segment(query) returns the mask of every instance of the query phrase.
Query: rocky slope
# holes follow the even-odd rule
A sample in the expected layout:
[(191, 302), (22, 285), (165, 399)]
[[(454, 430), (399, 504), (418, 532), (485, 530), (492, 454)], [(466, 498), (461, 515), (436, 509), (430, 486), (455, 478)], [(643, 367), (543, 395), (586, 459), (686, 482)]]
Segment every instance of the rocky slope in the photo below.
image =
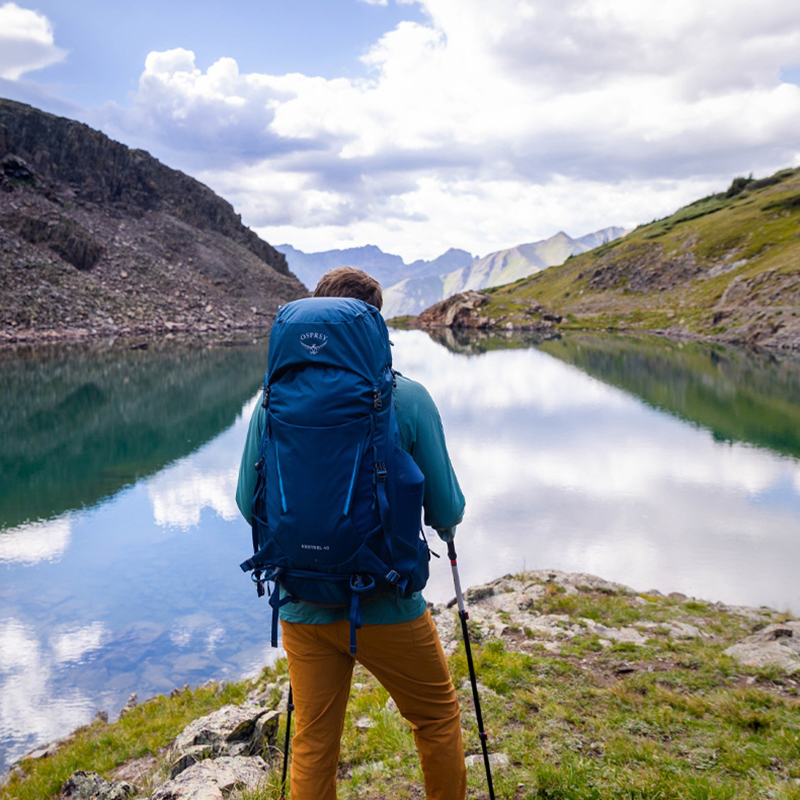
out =
[(450, 319), (449, 307), (441, 303), (420, 315), (419, 324), (490, 328), (535, 328), (547, 316), (566, 328), (658, 331), (672, 336), (787, 349), (800, 349), (800, 169), (794, 168), (760, 180), (736, 178), (727, 192), (701, 199), (666, 218), (640, 227), (624, 238), (602, 245), (586, 254), (568, 259), (564, 264), (506, 286), (454, 300), (461, 308), (456, 318)]
[(145, 152), (131, 149), (80, 123), (51, 115), (19, 103), (0, 99), (0, 290), (4, 299), (0, 313), (0, 342), (181, 330), (212, 330), (269, 325), (278, 304), (305, 294), (304, 286), (289, 272), (284, 256), (242, 224), (233, 207), (198, 181), (165, 166)]

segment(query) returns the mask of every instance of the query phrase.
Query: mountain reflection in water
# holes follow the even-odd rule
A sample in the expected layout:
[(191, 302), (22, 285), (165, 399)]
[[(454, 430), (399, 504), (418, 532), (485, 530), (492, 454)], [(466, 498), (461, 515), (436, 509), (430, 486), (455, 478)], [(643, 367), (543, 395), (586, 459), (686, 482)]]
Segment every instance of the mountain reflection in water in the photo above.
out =
[(28, 350), (16, 357), (7, 352), (0, 355), (0, 430), (4, 434), (0, 453), (0, 523), (4, 527), (54, 517), (70, 509), (88, 507), (162, 468), (166, 464), (190, 453), (230, 425), (257, 387), (267, 359), (264, 344), (254, 347), (188, 347), (164, 346), (130, 350), (119, 346), (65, 347)]

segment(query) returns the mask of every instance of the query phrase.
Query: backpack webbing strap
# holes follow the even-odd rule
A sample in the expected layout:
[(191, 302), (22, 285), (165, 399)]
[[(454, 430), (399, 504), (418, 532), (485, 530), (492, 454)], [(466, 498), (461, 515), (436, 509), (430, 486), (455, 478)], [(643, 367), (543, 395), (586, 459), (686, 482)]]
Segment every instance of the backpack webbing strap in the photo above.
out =
[(356, 644), (356, 631), (362, 627), (361, 616), (361, 595), (372, 590), (375, 586), (375, 579), (366, 575), (366, 582), (363, 575), (352, 575), (350, 579), (351, 599), (349, 620), (350, 618), (350, 653), (355, 655), (357, 651)]
[(392, 531), (392, 524), (390, 507), (387, 489), (387, 483), (388, 471), (385, 463), (381, 462), (376, 462), (375, 467), (375, 481), (376, 493), (383, 532), (385, 541), (391, 561), (393, 562)]
[(354, 591), (351, 596), (350, 613), (350, 653), (355, 655), (357, 651), (356, 634), (356, 630), (362, 627), (361, 618), (361, 611), (360, 594)]
[(290, 595), (280, 598), (280, 589), (276, 583), (269, 599), (269, 603), (273, 610), (271, 626), (271, 646), (277, 648), (279, 609), (284, 605), (295, 600)]

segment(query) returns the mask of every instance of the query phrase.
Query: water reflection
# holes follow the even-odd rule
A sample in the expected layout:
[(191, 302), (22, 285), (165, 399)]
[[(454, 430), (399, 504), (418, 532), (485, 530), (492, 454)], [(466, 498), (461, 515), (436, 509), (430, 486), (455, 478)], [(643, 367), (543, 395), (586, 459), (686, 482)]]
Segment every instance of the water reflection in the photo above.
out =
[[(800, 610), (800, 592), (793, 574), (800, 552), (800, 467), (797, 460), (741, 441), (723, 441), (718, 429), (707, 430), (666, 415), (640, 399), (551, 356), (550, 352), (576, 354), (578, 346), (604, 352), (605, 342), (586, 337), (573, 344), (567, 340), (536, 343), (505, 337), (454, 338), (449, 343), (452, 349), (432, 348), (424, 334), (414, 333), (397, 344), (395, 356), (406, 374), (423, 380), (437, 401), (446, 424), (450, 448), (469, 503), (461, 535), (465, 583), (474, 583), (528, 566), (593, 572), (644, 589), (653, 588), (742, 603)], [(680, 386), (705, 385), (708, 398), (729, 395), (744, 432), (763, 431), (764, 425), (748, 422), (742, 409), (785, 404), (798, 378), (797, 361), (785, 360), (774, 383), (742, 386), (742, 402), (729, 375), (716, 385), (704, 371), (692, 371), (678, 351), (673, 375), (661, 368), (660, 380)], [(642, 381), (648, 366), (638, 341), (628, 344)], [(450, 590), (446, 578), (439, 577), (430, 592), (445, 597)], [(618, 361), (628, 364), (624, 340), (612, 342)], [(665, 396), (682, 396), (674, 386), (662, 389)], [(749, 364), (750, 375), (760, 364), (755, 354)], [(733, 361), (738, 354), (723, 351), (721, 360)], [(770, 374), (769, 360), (758, 375)], [(685, 388), (685, 397), (697, 396)]]
[[(0, 360), (0, 571), (0, 765), (108, 710), (113, 717), (133, 691), (144, 697), (214, 678), (237, 677), (257, 669), (270, 658), (268, 610), (237, 567), (250, 549), (250, 534), (234, 504), (239, 457), (267, 355), (261, 347), (222, 350), (64, 351)], [(767, 604), (800, 612), (800, 591), (794, 574), (800, 551), (800, 465), (797, 448), (798, 360), (666, 343), (584, 336), (548, 341), (502, 337), (460, 338), (446, 332), (444, 348), (422, 332), (395, 332), (395, 367), (426, 385), (441, 410), (452, 457), (467, 497), (467, 514), (458, 534), (462, 579), (467, 586), (528, 567), (591, 572), (646, 590), (653, 588), (749, 605)], [(436, 602), (453, 596), (446, 560), (434, 561), (427, 597)]]
[(19, 354), (0, 353), (0, 430), (4, 436), (0, 454), (0, 530), (61, 515), (68, 510), (91, 506), (141, 478), (154, 473), (173, 460), (186, 456), (230, 425), (257, 385), (266, 360), (265, 347), (172, 347), (127, 350), (118, 346), (51, 348)]
[(709, 429), (717, 439), (732, 442), (747, 442), (800, 458), (800, 353), (757, 351), (696, 342), (674, 342), (655, 337), (572, 333), (548, 338), (533, 333), (508, 335), (440, 329), (431, 334), (432, 338), (453, 352), (471, 355), (499, 350), (537, 348), (608, 384), (632, 393), (652, 406)]

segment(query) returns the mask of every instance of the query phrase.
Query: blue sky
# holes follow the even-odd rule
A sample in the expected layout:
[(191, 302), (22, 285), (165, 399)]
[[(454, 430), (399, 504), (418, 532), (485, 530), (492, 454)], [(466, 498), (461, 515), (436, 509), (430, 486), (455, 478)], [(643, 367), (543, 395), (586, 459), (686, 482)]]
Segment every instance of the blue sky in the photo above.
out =
[(453, 245), (480, 254), (549, 236), (562, 229), (575, 236), (611, 225), (631, 226), (671, 212), (681, 204), (726, 187), (736, 174), (765, 174), (800, 161), (800, 5), (791, 0), (495, 0), (490, 7), (481, 0), (285, 0), (281, 2), (139, 2), (127, 5), (87, 0), (0, 2), (0, 95), (81, 120), (202, 180), (233, 203), (245, 222), (273, 244), (288, 243), (307, 251), (374, 243), (409, 260), (434, 257)]
[(299, 72), (331, 78), (363, 76), (366, 72), (359, 59), (383, 33), (404, 19), (420, 19), (417, 7), (375, 6), (351, 0), (269, 0), (222, 3), (207, 0), (170, 2), (143, 0), (132, 3), (110, 3), (105, 0), (46, 0), (26, 6), (46, 16), (53, 26), (56, 44), (69, 50), (65, 60), (31, 75), (39, 83), (57, 83), (56, 95), (86, 108), (111, 100), (124, 104), (128, 92), (135, 90), (148, 52), (187, 47), (195, 52), (198, 66), (205, 69), (222, 56), (234, 56), (242, 72), (280, 73)]

